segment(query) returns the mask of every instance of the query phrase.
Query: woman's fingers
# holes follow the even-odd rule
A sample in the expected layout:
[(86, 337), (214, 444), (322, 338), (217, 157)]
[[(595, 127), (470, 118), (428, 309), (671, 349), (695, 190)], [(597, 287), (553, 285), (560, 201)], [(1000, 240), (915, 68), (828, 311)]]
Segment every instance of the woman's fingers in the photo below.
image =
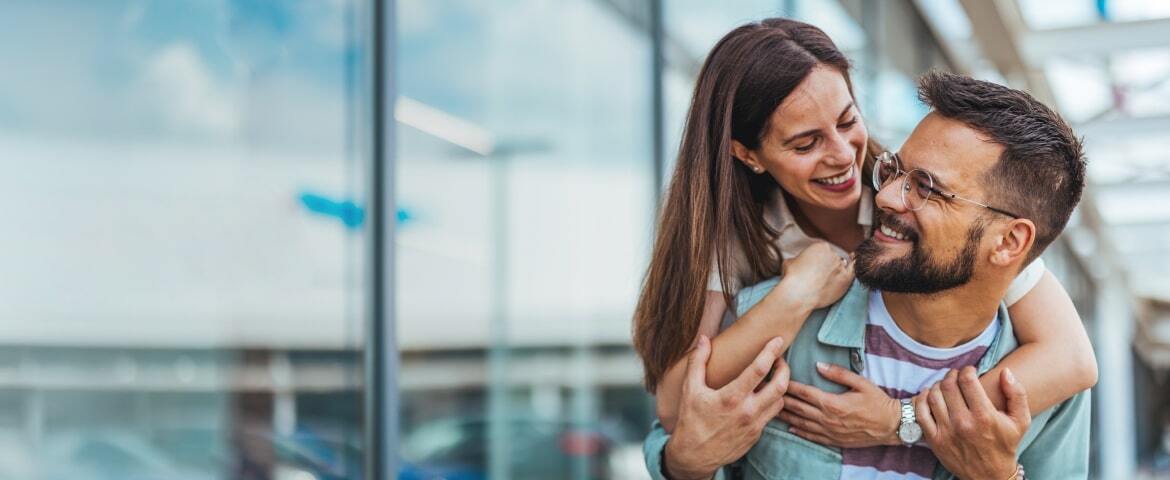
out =
[(794, 428), (812, 433), (821, 434), (823, 435), (827, 433), (822, 425), (816, 422), (811, 421), (803, 417), (798, 416), (786, 411), (782, 411), (778, 417), (783, 421), (789, 424), (790, 428)]
[(823, 402), (822, 396), (823, 392), (816, 388), (796, 381), (789, 381), (788, 395), (794, 396), (819, 409)]
[(819, 421), (822, 418), (823, 414), (818, 408), (804, 401), (797, 397), (788, 394), (784, 399), (784, 411), (806, 418)]
[(824, 377), (829, 380), (854, 390), (865, 390), (869, 387), (874, 386), (872, 382), (861, 376), (849, 370), (836, 365), (817, 361), (816, 366), (817, 371)]

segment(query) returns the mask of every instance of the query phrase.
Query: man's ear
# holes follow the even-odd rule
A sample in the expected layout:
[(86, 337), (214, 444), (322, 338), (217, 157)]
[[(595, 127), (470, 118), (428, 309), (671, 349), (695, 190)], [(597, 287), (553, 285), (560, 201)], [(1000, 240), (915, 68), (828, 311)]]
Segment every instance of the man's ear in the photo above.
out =
[(1036, 228), (1033, 222), (1027, 219), (1015, 219), (1003, 226), (997, 238), (990, 260), (993, 265), (1005, 267), (1018, 262), (1022, 263), (1027, 257), (1035, 241)]
[(756, 173), (764, 173), (764, 168), (758, 161), (754, 152), (736, 140), (732, 140), (732, 155), (746, 165), (751, 170)]

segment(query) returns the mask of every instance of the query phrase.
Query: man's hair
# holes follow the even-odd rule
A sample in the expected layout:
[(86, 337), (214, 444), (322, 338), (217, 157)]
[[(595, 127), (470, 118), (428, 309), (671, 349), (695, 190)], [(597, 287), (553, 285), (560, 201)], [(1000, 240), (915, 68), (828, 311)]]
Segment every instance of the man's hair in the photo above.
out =
[(919, 81), (918, 95), (921, 100), (940, 116), (959, 121), (985, 135), (1004, 148), (997, 164), (985, 173), (986, 192), (990, 195), (985, 202), (1031, 220), (1036, 225), (1036, 239), (1023, 265), (1038, 257), (1063, 229), (1080, 199), (1085, 181), (1085, 161), (1081, 142), (1067, 123), (1055, 112), (1025, 92), (965, 76), (935, 71), (924, 75)]

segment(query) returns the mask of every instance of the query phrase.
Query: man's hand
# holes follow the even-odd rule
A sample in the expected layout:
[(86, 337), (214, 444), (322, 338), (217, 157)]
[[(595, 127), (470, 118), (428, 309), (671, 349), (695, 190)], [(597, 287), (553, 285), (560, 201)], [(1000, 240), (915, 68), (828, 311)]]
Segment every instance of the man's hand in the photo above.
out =
[(778, 417), (790, 425), (790, 432), (808, 440), (830, 446), (852, 448), (900, 444), (896, 432), (900, 417), (900, 404), (867, 379), (839, 366), (817, 362), (817, 369), (820, 374), (831, 381), (849, 387), (849, 391), (839, 394), (829, 394), (815, 387), (792, 381), (785, 399), (784, 409)]
[[(711, 351), (710, 342), (706, 336), (701, 336), (688, 361), (687, 376), (683, 383), (678, 422), (665, 448), (664, 469), (670, 478), (677, 480), (710, 478), (721, 467), (739, 459), (758, 441), (765, 424), (783, 408), (783, 398), (788, 386), (790, 372), (787, 364), (779, 354), (783, 340), (778, 337), (768, 343), (748, 368), (729, 384), (718, 390), (710, 389), (706, 384), (706, 364)], [(773, 375), (766, 383), (760, 384), (770, 371)]]
[(933, 452), (946, 468), (960, 478), (973, 480), (1010, 478), (1015, 472), (1018, 445), (1030, 425), (1031, 417), (1024, 388), (1005, 367), (999, 381), (1007, 403), (1007, 413), (996, 410), (981, 385), (973, 367), (964, 367), (960, 373), (951, 370), (943, 380), (915, 398), (918, 421)]

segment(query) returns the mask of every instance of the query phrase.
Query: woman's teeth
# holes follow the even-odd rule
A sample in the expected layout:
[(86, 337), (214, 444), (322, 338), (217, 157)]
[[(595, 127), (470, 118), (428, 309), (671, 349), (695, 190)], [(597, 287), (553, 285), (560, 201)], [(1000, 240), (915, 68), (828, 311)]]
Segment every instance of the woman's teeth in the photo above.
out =
[(898, 240), (906, 240), (906, 236), (896, 232), (883, 224), (880, 227), (880, 231), (885, 235), (889, 237), (894, 238)]
[(853, 173), (853, 168), (850, 168), (848, 171), (840, 175), (832, 177), (820, 179), (813, 179), (814, 182), (820, 183), (828, 185), (836, 185), (841, 184), (847, 181), (852, 177)]

